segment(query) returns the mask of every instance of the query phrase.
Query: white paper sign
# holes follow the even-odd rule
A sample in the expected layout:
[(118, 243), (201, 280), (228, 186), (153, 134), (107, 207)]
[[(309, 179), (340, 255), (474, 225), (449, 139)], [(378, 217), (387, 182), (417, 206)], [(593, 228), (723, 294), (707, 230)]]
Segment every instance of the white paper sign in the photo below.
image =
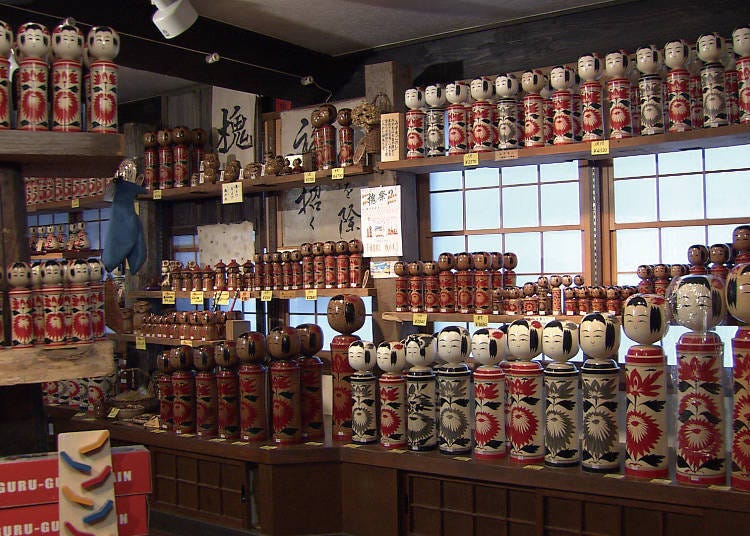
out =
[(401, 205), (401, 189), (399, 185), (382, 187), (366, 188), (361, 189), (361, 216), (362, 238), (364, 246), (364, 256), (373, 257), (402, 256)]
[(256, 95), (218, 87), (213, 87), (212, 94), (212, 131), (214, 148), (218, 154), (223, 167), (226, 162), (228, 155), (233, 154), (243, 167), (248, 163), (255, 161), (255, 147)]

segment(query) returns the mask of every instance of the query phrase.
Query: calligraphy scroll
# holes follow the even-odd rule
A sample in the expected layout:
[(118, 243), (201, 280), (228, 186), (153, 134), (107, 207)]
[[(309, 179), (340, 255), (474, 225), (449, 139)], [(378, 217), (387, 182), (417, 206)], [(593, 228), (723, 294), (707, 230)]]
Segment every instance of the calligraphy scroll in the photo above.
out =
[(255, 137), (256, 105), (256, 95), (213, 86), (212, 95), (212, 137), (214, 149), (218, 154), (223, 168), (228, 156), (233, 154), (243, 167), (248, 163), (256, 161), (255, 155), (256, 143)]

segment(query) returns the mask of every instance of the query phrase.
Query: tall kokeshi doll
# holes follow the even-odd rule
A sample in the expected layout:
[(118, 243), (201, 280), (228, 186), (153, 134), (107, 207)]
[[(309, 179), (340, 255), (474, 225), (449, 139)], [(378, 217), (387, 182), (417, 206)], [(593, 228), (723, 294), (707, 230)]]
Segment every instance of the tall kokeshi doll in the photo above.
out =
[(544, 118), (543, 133), (545, 144), (552, 145), (553, 139), (554, 115), (554, 107), (551, 99), (553, 90), (548, 76), (545, 73), (544, 81), (544, 85), (540, 93), (543, 99), (542, 107)]
[(379, 369), (383, 371), (379, 379), (379, 428), (380, 444), (387, 449), (401, 448), (407, 445), (406, 432), (407, 421), (406, 382), (402, 371), (406, 366), (406, 355), (404, 342), (398, 341), (386, 342), (379, 343), (376, 352), (376, 360)]
[(52, 66), (52, 130), (57, 131), (78, 132), (82, 130), (82, 104), (81, 100), (82, 76), (81, 57), (84, 44), (84, 33), (70, 21), (66, 21), (54, 28), (52, 35), (52, 51), (55, 59)]
[(748, 324), (750, 320), (750, 264), (744, 263), (735, 266), (728, 275), (726, 292), (728, 312), (742, 324), (738, 329), (732, 341), (733, 361), (733, 385), (734, 399), (731, 484), (733, 488), (750, 492), (750, 328)]
[(406, 361), (411, 365), (406, 374), (407, 420), (407, 443), (410, 450), (417, 451), (425, 451), (434, 449), (437, 445), (438, 440), (437, 431), (437, 413), (436, 409), (437, 395), (435, 376), (432, 366), (436, 356), (436, 341), (434, 336), (426, 334), (414, 334), (408, 336), (405, 341)]
[(524, 128), (523, 137), (523, 143), (525, 147), (539, 147), (545, 145), (544, 132), (544, 127), (543, 98), (540, 93), (546, 82), (546, 78), (540, 69), (535, 69), (524, 72), (521, 79), (521, 86), (525, 94), (522, 100)]
[(240, 335), (235, 342), (240, 365), (238, 372), (240, 403), (239, 407), (240, 421), (240, 438), (245, 441), (264, 441), (268, 438), (267, 405), (268, 394), (267, 385), (267, 368), (264, 363), (266, 355), (265, 337), (260, 332), (247, 332)]
[(300, 370), (297, 360), (301, 346), (300, 337), (296, 329), (291, 327), (281, 327), (271, 330), (266, 338), (266, 348), (273, 361), (270, 368), (272, 392), (272, 438), (275, 443), (284, 444), (294, 444), (302, 442), (301, 417)]
[(322, 380), (323, 362), (315, 355), (323, 349), (324, 339), (322, 328), (316, 324), (300, 324), (296, 328), (300, 336), (301, 348), (301, 355), (298, 361), (300, 366), (301, 376), (302, 436), (306, 439), (316, 439), (324, 436), (323, 415)]
[(438, 409), (439, 413), (438, 440), (440, 452), (447, 454), (463, 454), (471, 451), (472, 439), (470, 419), (473, 414), (470, 407), (470, 395), (469, 390), (471, 374), (466, 361), (471, 351), (471, 336), (464, 327), (450, 326), (440, 331), (437, 338), (437, 357), (445, 362), (436, 368), (438, 391)]
[(203, 438), (211, 438), (216, 437), (218, 428), (218, 410), (217, 379), (213, 371), (215, 364), (214, 348), (207, 345), (192, 349), (193, 368), (197, 371), (194, 376), (195, 380), (196, 430), (196, 436)]
[(739, 82), (739, 74), (737, 68), (735, 55), (732, 41), (728, 40), (725, 44), (725, 53), (721, 60), (725, 70), (725, 87), (727, 111), (727, 119), (729, 124), (737, 124), (739, 121), (739, 104), (738, 100)]
[(482, 328), (473, 333), (471, 344), (474, 360), (481, 365), (473, 371), (474, 387), (474, 445), (473, 456), (480, 458), (501, 458), (505, 456), (506, 447), (505, 436), (505, 415), (504, 410), (505, 388), (505, 373), (497, 364), (504, 359), (507, 350), (506, 335), (502, 329)]
[(474, 309), (474, 300), (475, 282), (473, 266), (473, 259), (470, 253), (466, 252), (462, 252), (455, 256), (456, 266), (455, 280), (456, 296), (456, 308), (457, 312), (465, 314), (472, 313)]
[(439, 272), (438, 263), (434, 261), (426, 261), (423, 263), (424, 285), (424, 300), (423, 300), (425, 312), (439, 312), (439, 307), (440, 295)]
[(725, 71), (721, 61), (725, 54), (725, 39), (717, 33), (710, 33), (699, 36), (697, 43), (697, 52), (699, 59), (705, 63), (700, 70), (701, 87), (703, 98), (703, 127), (708, 128), (728, 125), (725, 83)]
[(687, 66), (690, 59), (690, 48), (686, 41), (681, 39), (666, 43), (664, 47), (664, 64), (670, 69), (666, 75), (667, 101), (668, 132), (683, 132), (691, 129), (690, 76)]
[(338, 140), (338, 156), (339, 166), (344, 167), (353, 165), (354, 147), (354, 131), (351, 126), (352, 122), (352, 110), (349, 108), (340, 108), (338, 112), (336, 120), (340, 126), (337, 130)]
[(427, 87), (425, 91), (425, 100), (428, 107), (426, 114), (426, 133), (425, 140), (427, 157), (445, 156), (445, 108), (446, 98), (445, 89), (442, 84), (434, 84)]
[(469, 86), (463, 81), (456, 81), (451, 83), (447, 84), (445, 91), (446, 99), (450, 104), (447, 108), (448, 134), (448, 155), (463, 154), (468, 151), (467, 138), (467, 132), (468, 116), (465, 104), (469, 96)]
[(361, 239), (350, 239), (348, 244), (349, 260), (349, 286), (353, 288), (360, 287), (363, 285), (363, 267), (364, 263), (363, 254), (363, 244)]
[(583, 408), (581, 453), (582, 467), (584, 471), (595, 472), (617, 472), (619, 468), (619, 449), (617, 416), (618, 404), (618, 376), (619, 368), (616, 361), (620, 340), (620, 324), (616, 317), (597, 313), (589, 313), (582, 319), (579, 329), (579, 344), (586, 358), (581, 369), (583, 390), (582, 403)]
[[(33, 334), (35, 341), (43, 341), (45, 337), (45, 315), (44, 306), (45, 292), (42, 287), (43, 269), (43, 265), (41, 261), (36, 261), (31, 264), (31, 276), (32, 302), (34, 307), (33, 316)], [(4, 343), (4, 332), (0, 328), (0, 344)], [(64, 331), (64, 314), (60, 314), (62, 318), (61, 327)], [(62, 292), (60, 298), (60, 304), (62, 307)], [(2, 314), (0, 314), (0, 320), (2, 320)]]
[(424, 312), (424, 269), (422, 261), (410, 261), (407, 266), (408, 278), (409, 298), (410, 312)]
[(649, 135), (660, 134), (664, 132), (663, 95), (663, 87), (660, 73), (662, 66), (662, 55), (660, 50), (653, 45), (649, 45), (639, 48), (636, 52), (636, 66), (641, 74), (638, 84), (639, 90), (641, 124), (640, 131), (641, 135)]
[(574, 143), (574, 139), (572, 118), (573, 108), (571, 89), (575, 82), (575, 73), (573, 69), (566, 65), (561, 65), (553, 68), (550, 74), (550, 82), (552, 87), (555, 91), (552, 94), (551, 98), (553, 109), (553, 114), (552, 143), (556, 145), (563, 144)]
[(690, 330), (679, 337), (676, 347), (678, 370), (676, 462), (676, 477), (678, 482), (689, 484), (725, 484), (723, 391), (722, 387), (723, 343), (717, 334), (709, 330), (723, 320), (725, 313), (724, 282), (709, 275), (686, 275), (672, 282), (672, 293), (668, 297), (671, 313), (676, 323)]
[(48, 87), (49, 77), (47, 59), (50, 45), (50, 34), (46, 27), (38, 23), (30, 22), (19, 26), (17, 34), (17, 50), (20, 56), (19, 67), (17, 76), (20, 81), (17, 111), (17, 128), (24, 130), (49, 130), (48, 93)]
[[(36, 340), (49, 345), (63, 345), (66, 341), (65, 317), (66, 313), (62, 268), (56, 260), (47, 260), (40, 266), (41, 286), (41, 302), (35, 299), (35, 318), (40, 312), (43, 320), (43, 328), (40, 333), (36, 333)], [(34, 267), (32, 267), (32, 281), (34, 281)]]
[(701, 86), (700, 70), (703, 65), (697, 55), (697, 44), (691, 46), (687, 68), (690, 74), (689, 88), (691, 108), (690, 109), (691, 124), (694, 129), (703, 128), (703, 98)]
[(79, 343), (90, 343), (92, 338), (91, 311), (89, 307), (90, 298), (88, 285), (90, 268), (86, 260), (82, 259), (76, 259), (69, 265), (67, 270), (69, 279), (71, 284), (69, 289), (70, 297), (70, 310), (72, 314), (72, 341)]
[(333, 425), (332, 430), (333, 440), (341, 441), (351, 439), (352, 433), (352, 399), (350, 377), (354, 370), (349, 364), (348, 357), (348, 349), (351, 343), (361, 338), (353, 333), (364, 325), (365, 315), (365, 308), (363, 300), (355, 295), (344, 294), (331, 297), (327, 309), (327, 317), (330, 327), (340, 333), (331, 340), (331, 368), (333, 395), (332, 400)]
[(186, 126), (179, 126), (172, 129), (173, 173), (174, 187), (185, 187), (190, 185), (190, 154), (191, 132)]
[(377, 430), (376, 396), (377, 380), (372, 371), (375, 366), (377, 357), (375, 345), (369, 341), (358, 340), (351, 343), (348, 350), (348, 358), (349, 364), (355, 371), (351, 377), (352, 401), (352, 442), (356, 444), (370, 444), (378, 441)]
[(668, 474), (667, 392), (666, 361), (662, 347), (657, 345), (667, 331), (668, 311), (665, 297), (654, 294), (637, 294), (628, 298), (625, 304), (622, 323), (625, 334), (638, 344), (632, 346), (627, 350), (625, 371), (626, 385), (626, 414), (625, 418), (626, 434), (625, 475), (647, 478), (665, 478)]
[(507, 419), (507, 439), (509, 444), (511, 461), (518, 463), (538, 463), (544, 460), (543, 395), (542, 368), (539, 362), (531, 360), (542, 353), (542, 342), (543, 328), (541, 323), (535, 320), (519, 319), (509, 325), (507, 334), (508, 354), (516, 360), (511, 361), (506, 371), (506, 390), (508, 412)]
[(92, 338), (96, 340), (104, 338), (105, 334), (104, 286), (103, 279), (105, 273), (105, 269), (101, 260), (97, 258), (89, 258), (87, 262), (89, 266), (89, 307), (91, 316)]
[(493, 259), (489, 252), (476, 252), (472, 254), (472, 262), (474, 269), (474, 312), (477, 314), (490, 314), (492, 305), (492, 273)]
[(640, 73), (637, 68), (636, 53), (628, 54), (629, 66), (627, 70), (627, 77), (630, 82), (631, 110), (631, 119), (634, 137), (640, 135), (641, 123), (640, 91), (639, 87)]
[[(158, 353), (156, 357), (156, 365), (160, 373), (157, 378), (158, 386), (159, 412), (159, 428), (163, 430), (171, 431), (174, 425), (173, 412), (173, 408), (174, 396), (172, 387), (171, 374), (173, 371), (170, 362), (168, 349)], [(89, 403), (89, 412), (93, 413), (94, 409), (91, 403)], [(91, 391), (91, 379), (87, 390)]]
[(332, 124), (336, 119), (337, 113), (336, 109), (332, 104), (324, 103), (311, 113), (311, 122), (314, 128), (313, 133), (313, 143), (315, 151), (317, 169), (320, 170), (330, 169), (336, 166), (336, 129)]
[(600, 55), (596, 53), (590, 53), (579, 57), (577, 64), (577, 71), (582, 81), (580, 85), (580, 91), (582, 111), (582, 128), (583, 132), (582, 141), (592, 141), (604, 139), (604, 121), (602, 107), (602, 87), (599, 80), (604, 72), (604, 63)]
[(627, 52), (623, 50), (617, 50), (606, 54), (605, 59), (605, 74), (607, 78), (606, 86), (608, 99), (608, 126), (610, 139), (619, 139), (631, 137), (633, 133), (631, 110), (632, 103), (631, 86), (630, 81), (627, 76), (630, 64), (630, 60)]
[(493, 94), (494, 86), (490, 79), (486, 77), (480, 77), (472, 80), (470, 87), (470, 93), (471, 97), (474, 101), (472, 104), (472, 135), (474, 143), (471, 150), (474, 152), (485, 152), (493, 150), (493, 138), (492, 111), (493, 105), (491, 101)]
[(455, 275), (453, 271), (455, 263), (455, 258), (453, 254), (448, 252), (442, 252), (438, 258), (438, 264), (439, 272), (438, 276), (440, 288), (439, 308), (441, 312), (455, 312)]
[(174, 433), (179, 434), (192, 434), (196, 432), (195, 423), (196, 410), (195, 395), (195, 383), (193, 373), (190, 369), (192, 362), (192, 349), (188, 346), (180, 346), (172, 349), (170, 353), (170, 364), (172, 369), (171, 380), (174, 398), (173, 407)]
[(404, 261), (396, 261), (393, 268), (395, 276), (395, 311), (400, 312), (404, 312), (409, 310), (409, 281), (407, 267), (407, 263)]
[(11, 104), (10, 63), (9, 59), (14, 41), (12, 28), (5, 21), (0, 21), (0, 130), (5, 130), (10, 128)]
[(11, 347), (16, 348), (24, 348), (33, 346), (34, 340), (33, 308), (34, 306), (32, 292), (29, 287), (31, 283), (31, 268), (26, 262), (15, 262), (6, 269), (7, 283), (10, 289), (8, 293), (11, 319)]
[(215, 361), (219, 368), (216, 374), (217, 398), (218, 403), (217, 426), (218, 436), (223, 439), (238, 439), (240, 435), (240, 401), (239, 382), (237, 372), (238, 357), (235, 341), (229, 340), (221, 342), (213, 347)]
[(568, 361), (578, 353), (579, 346), (578, 335), (578, 325), (572, 322), (554, 320), (547, 323), (543, 328), (542, 345), (545, 355), (554, 360), (544, 370), (544, 381), (546, 396), (545, 425), (544, 443), (545, 447), (545, 465), (556, 467), (566, 467), (577, 466), (580, 461), (578, 422), (578, 395), (579, 373), (576, 367)]
[(405, 104), (408, 109), (406, 113), (405, 121), (406, 125), (406, 158), (409, 159), (425, 158), (425, 114), (424, 110), (425, 106), (425, 98), (423, 88), (413, 88), (407, 89), (405, 93)]
[(157, 141), (159, 145), (158, 152), (158, 186), (153, 188), (162, 190), (174, 188), (174, 175), (173, 154), (171, 146), (172, 140), (172, 135), (170, 129), (162, 129), (157, 132)]
[(518, 108), (517, 97), (520, 85), (516, 76), (511, 73), (505, 73), (498, 76), (495, 81), (495, 90), (497, 98), (496, 105), (496, 119), (498, 134), (498, 141), (497, 148), (501, 150), (518, 148), (519, 144)]
[(732, 34), (733, 42), (733, 51), (740, 57), (736, 61), (736, 67), (738, 74), (738, 97), (739, 119), (740, 123), (745, 124), (750, 123), (750, 27), (745, 26), (735, 29)]
[(113, 61), (119, 52), (120, 40), (118, 33), (112, 27), (102, 26), (95, 26), (89, 32), (87, 38), (87, 47), (91, 60), (90, 70), (92, 99), (91, 106), (91, 131), (103, 133), (118, 133), (118, 75), (117, 66)]

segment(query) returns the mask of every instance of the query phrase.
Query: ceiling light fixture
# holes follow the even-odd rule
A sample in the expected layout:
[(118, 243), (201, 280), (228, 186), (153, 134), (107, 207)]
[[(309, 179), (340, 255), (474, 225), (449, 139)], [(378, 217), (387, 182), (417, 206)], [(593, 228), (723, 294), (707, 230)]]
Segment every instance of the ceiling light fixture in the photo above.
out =
[(151, 3), (157, 7), (157, 9), (152, 18), (153, 22), (165, 38), (171, 39), (183, 33), (195, 23), (199, 15), (191, 4), (189, 0), (151, 0)]

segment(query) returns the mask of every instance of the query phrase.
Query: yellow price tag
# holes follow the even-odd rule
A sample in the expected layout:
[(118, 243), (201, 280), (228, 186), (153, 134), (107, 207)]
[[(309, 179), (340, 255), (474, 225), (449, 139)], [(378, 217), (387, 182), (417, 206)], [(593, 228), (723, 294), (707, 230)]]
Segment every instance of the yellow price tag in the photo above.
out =
[(524, 469), (535, 470), (542, 470), (544, 467), (540, 465), (532, 464), (527, 465), (523, 466)]
[(185, 433), (183, 434), (178, 434), (178, 437), (189, 438), (195, 437), (195, 434), (191, 433)]
[(318, 294), (318, 293), (317, 289), (306, 289), (305, 292), (305, 299), (308, 300), (317, 300)]
[(228, 305), (229, 303), (229, 299), (230, 295), (228, 291), (221, 291), (217, 293), (216, 293), (214, 297), (215, 300), (218, 305)]
[(193, 345), (193, 341), (189, 339), (181, 339), (180, 341), (180, 345), (184, 346), (188, 346), (192, 347)]
[(273, 450), (277, 449), (277, 446), (271, 445), (264, 445), (260, 446), (260, 449), (267, 450)]
[(248, 301), (253, 298), (251, 298), (251, 292), (249, 291), (241, 291), (239, 296), (241, 301)]
[(223, 438), (213, 438), (208, 441), (212, 442), (225, 442), (225, 439)]
[(452, 458), (458, 461), (471, 461), (472, 458), (471, 457), (461, 456), (456, 456)]
[(166, 430), (158, 428), (152, 428), (149, 430), (153, 433), (166, 433)]
[(136, 215), (140, 215), (140, 206), (138, 201), (135, 201), (134, 204), (134, 210), (136, 214)]
[(191, 291), (190, 294), (190, 304), (193, 305), (203, 305), (204, 299), (204, 292), (202, 291)]
[(304, 183), (307, 184), (311, 184), (316, 182), (316, 173), (315, 171), (312, 171), (308, 172), (304, 172)]
[(610, 151), (609, 144), (609, 140), (599, 140), (591, 142), (591, 155), (608, 155)]
[(340, 180), (344, 178), (345, 168), (341, 167), (337, 167), (339, 168), (334, 168), (333, 167), (331, 176), (332, 180)]
[(238, 445), (245, 446), (249, 445), (249, 443), (245, 441), (235, 441), (231, 443), (234, 445)]
[(222, 204), (241, 203), (243, 199), (242, 186), (242, 182), (223, 182), (222, 185)]
[(162, 291), (162, 304), (169, 305), (174, 305), (175, 303), (176, 295), (175, 291)]
[(296, 297), (297, 296), (295, 291), (287, 290), (285, 291), (280, 291), (279, 296), (282, 299), (292, 299)]
[(363, 445), (351, 443), (349, 443), (342, 445), (342, 447), (354, 449), (359, 448)]
[(135, 343), (136, 349), (139, 350), (146, 350), (146, 340), (144, 336), (136, 336)]
[(273, 291), (269, 290), (262, 290), (260, 294), (260, 298), (262, 302), (270, 302), (273, 296)]
[(111, 409), (107, 415), (108, 418), (112, 418), (112, 419), (116, 418), (119, 413), (120, 409), (115, 407)]
[(86, 413), (84, 412), (78, 412), (72, 417), (77, 418), (85, 417), (86, 415)]
[(651, 483), (665, 485), (671, 485), (672, 481), (668, 479), (665, 479), (655, 478), (650, 480)]
[(408, 451), (404, 449), (390, 449), (386, 452), (389, 452), (399, 454), (405, 453)]
[(473, 315), (473, 323), (474, 323), (476, 327), (487, 327), (489, 322), (489, 320), (488, 315), (482, 314), (477, 314)]
[(730, 486), (722, 485), (710, 485), (709, 484), (708, 489), (720, 491), (728, 491), (732, 488)]
[(321, 446), (324, 444), (320, 442), (310, 441), (308, 442), (307, 442), (304, 444), (311, 446)]
[(495, 151), (494, 156), (494, 161), (501, 161), (518, 159), (519, 155), (518, 149), (507, 149), (505, 150), (499, 150)]
[(154, 190), (152, 194), (152, 199), (155, 200), (161, 200), (162, 198), (162, 190), (158, 189), (156, 190)]
[(616, 479), (623, 479), (626, 477), (623, 475), (614, 473), (610, 473), (604, 475), (605, 478)]
[(80, 199), (76, 198), (75, 198), (71, 200), (71, 208), (75, 209), (80, 207)]
[(470, 166), (478, 166), (479, 162), (479, 157), (478, 153), (472, 152), (464, 154), (463, 159), (463, 165), (467, 167)]
[(427, 324), (427, 314), (425, 313), (414, 313), (413, 316), (412, 320), (412, 324), (416, 326), (426, 326)]

